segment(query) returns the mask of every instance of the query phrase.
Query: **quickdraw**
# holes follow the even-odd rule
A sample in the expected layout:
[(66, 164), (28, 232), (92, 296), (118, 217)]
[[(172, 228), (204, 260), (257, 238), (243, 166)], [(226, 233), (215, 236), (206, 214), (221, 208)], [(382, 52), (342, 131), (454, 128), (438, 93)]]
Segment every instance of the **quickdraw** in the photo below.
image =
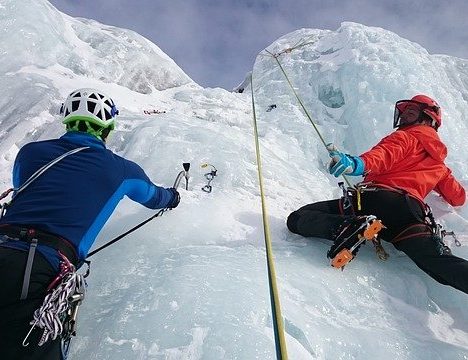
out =
[(208, 182), (205, 186), (201, 187), (204, 192), (210, 193), (212, 192), (212, 188), (211, 183), (213, 180), (217, 175), (217, 170), (213, 165), (206, 163), (205, 163), (201, 165), (202, 168), (206, 168), (206, 167), (210, 166), (212, 170), (209, 172), (204, 174), (204, 176)]
[(355, 215), (355, 212), (352, 203), (351, 197), (352, 195), (352, 191), (344, 185), (344, 182), (339, 182), (338, 185), (342, 191), (343, 194), (341, 203), (343, 214)]
[(452, 231), (446, 231), (441, 224), (440, 224), (436, 222), (431, 210), (429, 206), (426, 203), (425, 213), (426, 219), (429, 219), (426, 221), (431, 228), (433, 233), (440, 241), (442, 248), (448, 248), (444, 241), (445, 236), (449, 235), (453, 237), (456, 246), (459, 247), (461, 246), (461, 243), (456, 236), (456, 234)]
[(34, 312), (33, 319), (30, 323), (32, 325), (29, 331), (25, 337), (22, 344), (26, 348), (29, 344), (28, 339), (35, 327), (43, 329), (43, 333), (37, 345), (41, 346), (49, 340), (54, 340), (60, 336), (62, 340), (62, 350), (68, 353), (69, 344), (72, 336), (76, 336), (76, 322), (78, 309), (84, 299), (87, 285), (85, 278), (89, 275), (89, 262), (87, 262), (88, 268), (85, 274), (80, 274), (76, 272), (75, 268), (65, 256), (59, 252), (61, 258), (60, 265), (60, 271), (56, 278), (52, 281), (48, 288), (48, 293), (39, 309)]
[(458, 247), (460, 247), (462, 245), (461, 243), (456, 236), (456, 234), (452, 231), (441, 230), (441, 237), (443, 240), (445, 236), (449, 235), (453, 237), (455, 245)]

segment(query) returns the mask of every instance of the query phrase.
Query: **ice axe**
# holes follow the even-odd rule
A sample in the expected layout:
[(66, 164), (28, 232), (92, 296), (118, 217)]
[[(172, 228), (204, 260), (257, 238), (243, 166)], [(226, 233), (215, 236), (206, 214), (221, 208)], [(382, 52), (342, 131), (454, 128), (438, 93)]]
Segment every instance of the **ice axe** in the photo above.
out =
[(182, 164), (184, 169), (185, 170), (180, 171), (176, 178), (175, 182), (173, 187), (177, 189), (178, 188), (183, 176), (185, 179), (185, 190), (188, 190), (188, 182), (190, 177), (189, 175), (190, 163), (186, 163), (188, 162)]

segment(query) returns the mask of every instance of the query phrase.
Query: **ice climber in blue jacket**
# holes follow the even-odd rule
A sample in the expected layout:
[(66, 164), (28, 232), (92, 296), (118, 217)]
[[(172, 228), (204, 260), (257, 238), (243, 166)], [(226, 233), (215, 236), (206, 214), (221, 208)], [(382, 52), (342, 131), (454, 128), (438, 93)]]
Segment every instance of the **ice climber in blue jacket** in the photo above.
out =
[[(77, 89), (70, 94), (60, 110), (67, 132), (57, 139), (29, 143), (21, 148), (15, 160), (13, 171), (13, 198), (0, 221), (0, 284), (1, 288), (0, 305), (0, 358), (4, 360), (15, 359), (63, 359), (60, 336), (37, 346), (44, 331), (36, 327), (28, 338), (29, 346), (23, 346), (23, 341), (31, 326), (34, 311), (43, 304), (49, 286), (57, 287), (57, 273), (63, 272), (64, 264), (72, 263), (76, 269), (81, 266), (98, 234), (122, 198), (126, 196), (150, 209), (176, 208), (180, 199), (177, 189), (157, 187), (148, 177), (140, 166), (115, 154), (106, 147), (106, 139), (115, 126), (115, 119), (118, 111), (112, 99), (95, 89)], [(38, 171), (42, 173), (31, 181), (32, 177)]]

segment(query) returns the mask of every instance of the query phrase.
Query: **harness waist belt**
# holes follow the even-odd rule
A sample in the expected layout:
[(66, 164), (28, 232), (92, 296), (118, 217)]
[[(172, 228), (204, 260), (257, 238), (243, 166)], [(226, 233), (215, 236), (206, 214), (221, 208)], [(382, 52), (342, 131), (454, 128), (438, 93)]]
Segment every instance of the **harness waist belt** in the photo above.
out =
[(37, 239), (37, 244), (48, 246), (62, 253), (76, 267), (78, 264), (78, 256), (76, 251), (72, 244), (67, 240), (59, 236), (48, 233), (43, 231), (28, 227), (5, 224), (0, 226), (0, 235), (5, 235), (10, 238), (17, 241), (21, 241), (29, 243), (34, 239)]

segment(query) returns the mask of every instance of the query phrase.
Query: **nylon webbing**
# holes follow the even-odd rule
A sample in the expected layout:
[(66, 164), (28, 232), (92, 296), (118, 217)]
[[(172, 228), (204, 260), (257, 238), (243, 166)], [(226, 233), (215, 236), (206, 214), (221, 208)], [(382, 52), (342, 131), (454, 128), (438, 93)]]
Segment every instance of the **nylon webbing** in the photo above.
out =
[(12, 189), (15, 191), (13, 196), (12, 199), (18, 195), (19, 193), (23, 191), (34, 181), (46, 171), (54, 165), (66, 157), (73, 154), (88, 148), (90, 147), (81, 147), (69, 151), (54, 159), (45, 165), (43, 166), (34, 173), (26, 180), (24, 184), (17, 189)]
[(25, 300), (27, 297), (29, 290), (30, 281), (31, 273), (33, 265), (35, 253), (38, 243), (38, 239), (32, 239), (31, 242), (28, 253), (23, 280), (22, 290), (21, 293), (20, 300)]
[(252, 73), (251, 82), (251, 91), (252, 99), (253, 119), (254, 131), (257, 165), (261, 197), (263, 224), (266, 252), (270, 297), (272, 311), (273, 325), (276, 349), (276, 353), (277, 359), (286, 360), (288, 359), (285, 339), (284, 334), (284, 329), (283, 320), (281, 312), (279, 295), (277, 286), (276, 275), (272, 250), (270, 231), (263, 184), (262, 169), (256, 116), (254, 96), (253, 77)]

